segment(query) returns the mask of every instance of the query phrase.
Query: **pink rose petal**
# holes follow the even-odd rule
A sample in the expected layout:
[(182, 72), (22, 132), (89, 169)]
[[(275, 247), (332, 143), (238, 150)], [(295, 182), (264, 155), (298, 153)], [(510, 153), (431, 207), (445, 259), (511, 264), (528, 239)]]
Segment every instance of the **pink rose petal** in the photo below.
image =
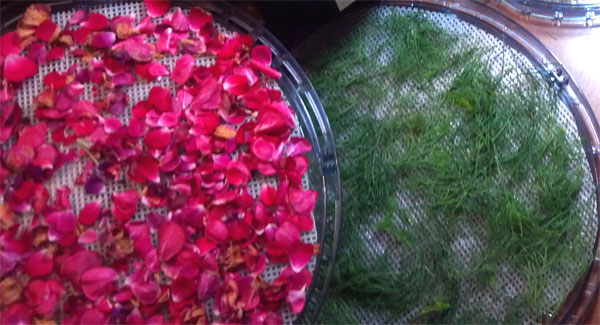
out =
[(25, 272), (29, 277), (34, 278), (43, 277), (51, 274), (53, 270), (53, 254), (47, 249), (41, 249), (29, 257), (25, 263), (24, 268)]
[(135, 137), (138, 138), (143, 136), (146, 132), (147, 127), (145, 122), (141, 120), (136, 118), (132, 118), (129, 122), (128, 129), (128, 133), (131, 137)]
[(90, 13), (82, 24), (82, 26), (91, 30), (95, 31), (99, 31), (105, 29), (108, 24), (108, 18), (107, 18), (103, 15), (99, 13)]
[(227, 167), (226, 173), (226, 177), (230, 184), (237, 186), (247, 183), (251, 178), (252, 176), (249, 169), (243, 162), (239, 161), (231, 161)]
[(122, 127), (122, 122), (118, 119), (109, 117), (104, 119), (104, 129), (107, 134), (111, 134), (114, 133)]
[(280, 226), (275, 233), (275, 241), (283, 247), (288, 248), (292, 246), (295, 242), (299, 242), (301, 240), (301, 236), (300, 232), (295, 225), (289, 222), (283, 222)]
[(274, 206), (276, 203), (277, 190), (266, 184), (263, 184), (260, 195), (261, 201), (267, 206)]
[(299, 215), (305, 215), (309, 214), (314, 210), (318, 195), (316, 191), (310, 190), (301, 190), (292, 188), (289, 193), (289, 202), (295, 212)]
[(45, 216), (46, 221), (53, 226), (58, 230), (62, 232), (70, 232), (76, 229), (77, 223), (75, 215), (69, 210), (65, 210), (63, 211), (59, 211), (53, 212)]
[(36, 63), (31, 59), (14, 54), (9, 54), (6, 58), (4, 62), (4, 78), (9, 81), (18, 82), (24, 81), (26, 79), (34, 76), (38, 71), (38, 67)]
[(156, 183), (160, 183), (159, 170), (159, 164), (154, 158), (147, 156), (143, 156), (138, 159), (137, 164), (137, 169), (140, 175), (143, 176), (147, 180)]
[(313, 244), (307, 244), (300, 241), (296, 241), (295, 243), (291, 245), (289, 252), (289, 256), (290, 264), (293, 270), (297, 273), (301, 271), (308, 263), (312, 257), (314, 250)]
[(79, 237), (78, 242), (81, 244), (90, 244), (96, 242), (98, 238), (98, 234), (96, 230), (92, 229), (87, 229), (87, 230), (80, 234)]
[(113, 201), (112, 213), (117, 220), (124, 221), (128, 221), (135, 213), (137, 208), (138, 198), (138, 194), (136, 190), (129, 190), (129, 191), (118, 193), (113, 193), (112, 197)]
[(169, 71), (166, 66), (158, 62), (154, 61), (146, 64), (136, 65), (136, 73), (142, 77), (149, 81), (153, 81), (160, 77), (169, 75)]
[(153, 87), (150, 91), (148, 96), (147, 103), (154, 106), (161, 112), (170, 112), (172, 109), (172, 99), (171, 94), (169, 89), (161, 87)]
[(213, 20), (213, 19), (212, 15), (211, 15), (202, 9), (200, 8), (195, 7), (191, 9), (190, 8), (189, 16), (188, 16), (190, 28), (193, 30), (199, 30), (207, 24), (212, 24)]
[(79, 215), (79, 223), (85, 226), (89, 226), (94, 224), (98, 218), (100, 211), (100, 202), (98, 201), (88, 203), (80, 212)]
[(196, 291), (196, 283), (193, 279), (189, 279), (184, 277), (179, 277), (175, 279), (171, 285), (171, 297), (174, 302), (179, 302), (184, 300), (188, 298), (193, 295)]
[(102, 49), (106, 49), (111, 47), (114, 43), (116, 39), (116, 37), (115, 33), (111, 32), (98, 32), (100, 33), (95, 33), (92, 39), (91, 45), (96, 48)]
[(49, 50), (46, 55), (46, 59), (47, 61), (51, 61), (61, 59), (63, 58), (65, 53), (65, 49), (62, 47), (55, 47)]
[(54, 34), (56, 30), (59, 27), (50, 19), (46, 19), (48, 20), (43, 21), (37, 28), (35, 33), (36, 37), (44, 41), (49, 42)]
[(95, 324), (99, 325), (108, 324), (108, 318), (99, 310), (95, 308), (91, 309), (89, 309), (83, 312), (80, 317), (79, 322), (81, 324)]
[(96, 301), (102, 297), (111, 293), (115, 288), (115, 281), (118, 274), (113, 268), (107, 267), (96, 267), (88, 270), (81, 275), (81, 286), (86, 297), (92, 301)]
[(242, 75), (231, 75), (226, 78), (223, 84), (223, 88), (227, 91), (234, 95), (243, 95), (248, 91), (249, 87), (249, 82), (247, 77)]
[(205, 234), (208, 239), (213, 242), (221, 244), (225, 243), (229, 237), (228, 229), (226, 225), (220, 220), (208, 220), (205, 230)]
[(150, 148), (159, 149), (163, 149), (167, 147), (170, 143), (171, 135), (168, 129), (166, 130), (162, 128), (160, 129), (156, 129), (149, 131), (146, 135), (144, 139), (144, 144)]
[(264, 161), (271, 161), (275, 158), (277, 151), (276, 145), (272, 141), (267, 140), (263, 137), (258, 137), (254, 139), (251, 145), (251, 152), (258, 158)]
[(164, 222), (160, 227), (158, 233), (158, 256), (161, 261), (165, 261), (169, 260), (179, 253), (183, 247), (186, 241), (186, 237), (184, 229), (176, 222)]
[(69, 25), (76, 25), (80, 23), (85, 19), (87, 15), (87, 11), (83, 9), (79, 9), (71, 16), (68, 22)]
[(155, 25), (153, 21), (152, 22), (152, 17), (144, 17), (136, 27), (136, 29), (139, 33), (146, 34), (150, 34), (154, 32), (155, 30)]
[(176, 60), (175, 66), (171, 75), (173, 81), (179, 84), (184, 84), (189, 78), (193, 68), (195, 60), (191, 55), (184, 55)]
[(86, 250), (81, 250), (76, 253), (65, 257), (58, 263), (59, 267), (59, 273), (63, 276), (71, 281), (74, 285), (79, 285), (81, 276), (84, 272), (92, 268), (102, 266), (102, 258), (97, 252)]
[(5, 57), (11, 54), (18, 54), (22, 51), (21, 40), (19, 36), (16, 32), (8, 32), (0, 37), (0, 55)]
[(173, 15), (171, 18), (170, 25), (173, 29), (175, 31), (179, 32), (188, 31), (189, 29), (189, 24), (188, 19), (179, 8)]
[(148, 16), (153, 17), (158, 17), (162, 16), (168, 12), (170, 8), (171, 5), (169, 0), (144, 0), (145, 4), (146, 4)]
[(303, 154), (312, 150), (312, 147), (310, 143), (307, 139), (300, 137), (292, 137), (289, 142), (287, 146), (286, 153), (287, 156), (292, 157)]

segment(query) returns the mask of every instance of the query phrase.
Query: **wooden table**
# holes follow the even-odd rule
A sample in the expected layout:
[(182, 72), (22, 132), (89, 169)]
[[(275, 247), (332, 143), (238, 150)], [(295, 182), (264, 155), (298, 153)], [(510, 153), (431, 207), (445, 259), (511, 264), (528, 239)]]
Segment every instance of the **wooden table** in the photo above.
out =
[[(483, 1), (495, 8), (519, 23), (537, 37), (562, 63), (576, 84), (584, 94), (589, 102), (597, 118), (600, 122), (600, 26), (594, 28), (558, 26), (554, 26), (550, 23), (545, 24), (516, 13), (511, 9), (496, 0)], [(600, 324), (600, 299), (596, 297), (595, 307), (585, 323), (589, 324)]]

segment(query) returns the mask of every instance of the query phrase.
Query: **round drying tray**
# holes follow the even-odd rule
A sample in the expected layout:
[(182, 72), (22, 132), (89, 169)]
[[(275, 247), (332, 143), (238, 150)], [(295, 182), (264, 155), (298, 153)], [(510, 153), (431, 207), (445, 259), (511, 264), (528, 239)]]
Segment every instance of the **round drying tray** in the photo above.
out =
[(503, 0), (502, 3), (517, 12), (531, 20), (543, 23), (549, 23), (555, 25), (563, 25), (573, 27), (595, 27), (599, 26), (600, 10), (600, 2), (593, 0)]
[[(252, 35), (257, 43), (269, 46), (274, 54), (272, 66), (281, 72), (282, 76), (276, 83), (268, 86), (280, 89), (287, 102), (296, 112), (296, 127), (293, 134), (304, 136), (312, 145), (312, 151), (306, 154), (310, 164), (309, 168), (303, 179), (304, 186), (318, 192), (318, 199), (313, 215), (315, 226), (314, 230), (302, 235), (304, 242), (318, 243), (321, 248), (320, 253), (313, 258), (308, 266), (313, 275), (313, 280), (306, 294), (306, 306), (301, 314), (295, 316), (288, 307), (283, 309), (284, 322), (289, 324), (295, 322), (305, 323), (315, 319), (324, 300), (335, 262), (341, 223), (341, 187), (335, 146), (330, 126), (317, 94), (304, 72), (291, 54), (276, 38), (259, 23), (228, 3), (216, 2), (171, 1), (171, 12), (176, 6), (185, 10), (195, 6), (200, 6), (212, 14), (216, 25), (223, 33), (243, 33)], [(144, 2), (118, 1), (73, 1), (41, 1), (51, 7), (53, 21), (62, 27), (77, 9), (86, 8), (106, 15), (109, 19), (115, 16), (135, 13), (138, 20), (146, 15)], [(23, 111), (23, 115), (35, 121), (33, 98), (42, 88), (42, 80), (44, 75), (52, 71), (63, 71), (77, 61), (68, 53), (63, 60), (49, 62), (41, 66), (37, 76), (25, 82), (15, 97)], [(0, 34), (14, 29), (24, 10), (23, 3), (14, 2), (2, 5), (0, 9), (3, 20), (0, 26)], [(51, 193), (58, 187), (72, 184), (75, 177), (81, 172), (82, 162), (63, 167), (50, 181)], [(148, 83), (138, 83), (125, 89), (131, 99), (131, 104), (144, 99), (152, 86), (159, 85), (165, 87), (175, 86), (169, 78), (164, 78), (158, 82)], [(73, 187), (73, 206), (77, 212), (84, 206), (87, 199), (79, 187)], [(266, 183), (273, 185), (276, 180), (271, 177), (251, 181), (249, 185), (250, 193), (254, 196), (259, 195), (261, 184)], [(277, 277), (282, 267), (281, 265), (268, 265), (262, 276), (268, 282)], [(107, 184), (106, 195), (99, 198), (106, 204), (110, 204), (110, 192), (122, 190), (118, 185)], [(172, 70), (178, 56), (159, 60)], [(204, 65), (214, 64), (214, 58), (200, 57), (195, 63)], [(147, 213), (146, 209), (141, 209), (133, 219), (139, 219)], [(129, 119), (130, 111), (121, 118), (125, 123)], [(91, 92), (86, 90), (84, 97), (91, 96)]]
[[(564, 288), (561, 294), (546, 291), (547, 298), (562, 306), (557, 314), (552, 314), (542, 311), (543, 315), (530, 315), (523, 318), (523, 323), (536, 322), (577, 323), (582, 321), (591, 308), (600, 286), (600, 251), (597, 244), (600, 234), (598, 208), (599, 197), (597, 187), (600, 176), (600, 129), (589, 103), (563, 66), (543, 44), (530, 33), (508, 17), (482, 3), (474, 1), (386, 1), (383, 5), (363, 4), (345, 11), (340, 19), (326, 26), (308, 38), (292, 52), (302, 62), (308, 62), (324, 49), (326, 54), (329, 45), (336, 43), (345, 44), (354, 31), (390, 15), (401, 15), (416, 14), (448, 32), (471, 46), (482, 46), (497, 54), (503, 51), (511, 54), (509, 60), (525, 64), (527, 70), (537, 73), (559, 93), (559, 111), (556, 118), (570, 136), (581, 140), (580, 151), (585, 171), (582, 195), (593, 198), (582, 217), (585, 236), (591, 263), (588, 270), (579, 280), (566, 299), (562, 300), (571, 287)], [(365, 238), (368, 254), (375, 256), (390, 247), (390, 241), (377, 232), (366, 230)], [(390, 315), (380, 312), (373, 312), (351, 306), (347, 311), (363, 322), (385, 322)], [(515, 274), (495, 274), (504, 290), (519, 290), (520, 285)], [(480, 310), (485, 314), (501, 315), (502, 303), (485, 294), (482, 303), (489, 308)], [(399, 204), (419, 215), (419, 206), (414, 203), (413, 198), (398, 191)], [(391, 256), (400, 273), (403, 267), (402, 256), (410, 253), (392, 247)], [(374, 34), (366, 36), (357, 32), (367, 44), (382, 44), (386, 39), (385, 35)], [(562, 271), (561, 275), (552, 281), (559, 283), (568, 278), (574, 285), (577, 279), (567, 271)], [(384, 51), (374, 59), (381, 64), (389, 59), (389, 52)], [(376, 108), (378, 117), (385, 116), (388, 103)], [(404, 315), (401, 321), (408, 321), (415, 316), (414, 311)], [(317, 89), (324, 100), (328, 89)], [(436, 82), (433, 88), (444, 87), (444, 81)], [(399, 91), (406, 91), (410, 85), (399, 85)], [(344, 153), (340, 152), (343, 170)], [(340, 250), (345, 250), (343, 238)], [(364, 256), (365, 260), (371, 260), (373, 256)], [(342, 133), (337, 140), (343, 141)], [(467, 291), (468, 283), (463, 283)], [(394, 101), (386, 99), (386, 103)]]

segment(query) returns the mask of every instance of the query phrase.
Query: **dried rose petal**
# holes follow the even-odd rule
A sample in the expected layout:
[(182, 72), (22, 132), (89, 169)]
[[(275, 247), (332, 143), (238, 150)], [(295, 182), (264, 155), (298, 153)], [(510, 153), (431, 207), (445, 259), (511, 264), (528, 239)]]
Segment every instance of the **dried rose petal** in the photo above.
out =
[(185, 84), (189, 78), (193, 68), (195, 60), (191, 55), (184, 55), (177, 60), (171, 76), (173, 81), (179, 84)]
[(89, 203), (80, 211), (78, 219), (79, 223), (83, 225), (88, 226), (93, 225), (96, 221), (99, 215), (100, 211), (100, 203), (99, 201), (95, 201)]
[(223, 84), (223, 88), (227, 91), (234, 95), (243, 95), (248, 91), (249, 87), (249, 81), (247, 77), (242, 75), (231, 75), (226, 78)]
[(14, 32), (8, 32), (0, 37), (0, 55), (5, 57), (11, 54), (18, 54), (22, 51), (21, 40), (18, 34)]
[(160, 227), (158, 233), (158, 256), (161, 261), (168, 261), (180, 252), (183, 247), (185, 243), (186, 237), (184, 229), (176, 222), (164, 222)]
[(85, 19), (87, 15), (87, 11), (83, 9), (79, 9), (71, 16), (68, 22), (69, 25), (76, 25), (80, 23)]
[(56, 33), (59, 28), (51, 19), (46, 19), (48, 20), (43, 21), (37, 28), (35, 33), (36, 37), (44, 41), (48, 42), (52, 39), (55, 34), (58, 35), (58, 33)]
[(135, 69), (137, 74), (138, 74), (143, 78), (149, 81), (153, 81), (160, 77), (169, 75), (169, 71), (166, 66), (158, 62), (154, 61), (147, 64), (136, 65)]
[(213, 16), (208, 13), (202, 9), (197, 7), (193, 7), (195, 8), (190, 9), (189, 16), (188, 15), (190, 29), (195, 30), (199, 30), (207, 24), (212, 24), (213, 20)]
[(117, 220), (123, 221), (127, 221), (134, 216), (137, 208), (138, 198), (138, 194), (136, 190), (129, 190), (129, 191), (118, 193), (113, 193), (112, 197), (113, 201), (112, 213)]
[(104, 119), (104, 129), (107, 134), (110, 134), (114, 133), (119, 130), (122, 126), (122, 124), (120, 120), (116, 118), (110, 118), (110, 117)]
[(196, 283), (193, 279), (189, 279), (184, 277), (180, 277), (175, 279), (171, 285), (171, 296), (173, 301), (178, 302), (182, 301), (188, 298), (196, 292)]
[(222, 89), (215, 78), (209, 77), (204, 79), (198, 84), (200, 91), (197, 95), (194, 100), (190, 105), (192, 110), (208, 110), (217, 109), (221, 105), (222, 97)]
[(25, 292), (25, 296), (27, 300), (28, 305), (35, 309), (38, 314), (42, 314), (51, 315), (59, 299), (66, 294), (65, 293), (64, 287), (58, 282), (54, 280), (34, 280), (29, 283)]
[(272, 54), (271, 50), (268, 46), (264, 45), (258, 45), (253, 48), (250, 55), (250, 62), (251, 66), (268, 76), (278, 80), (281, 76), (280, 72), (270, 67), (272, 60)]
[(91, 309), (89, 309), (83, 312), (80, 317), (79, 322), (81, 324), (96, 324), (100, 325), (104, 324), (108, 324), (109, 321), (105, 315), (99, 310), (95, 308)]
[(208, 239), (213, 242), (221, 244), (225, 243), (229, 237), (229, 232), (227, 226), (220, 220), (217, 219), (213, 220), (209, 220), (206, 225), (205, 234)]
[(85, 189), (86, 193), (91, 194), (100, 194), (105, 188), (104, 182), (103, 181), (99, 176), (95, 175), (91, 175), (87, 180), (85, 184)]
[(144, 39), (140, 39), (133, 37), (113, 45), (111, 49), (116, 56), (120, 58), (126, 57), (131, 59), (137, 62), (147, 62), (151, 61), (154, 57), (155, 53), (154, 47), (146, 42)]
[(143, 156), (138, 159), (137, 164), (137, 172), (147, 180), (156, 183), (160, 183), (159, 170), (159, 164), (154, 158), (147, 156)]
[(160, 128), (162, 129), (156, 129), (149, 131), (146, 135), (144, 139), (144, 144), (151, 148), (159, 149), (163, 149), (169, 145), (171, 139), (171, 135), (168, 129)]
[(274, 206), (276, 203), (277, 190), (266, 184), (263, 184), (260, 195), (261, 201), (267, 206)]
[(18, 82), (24, 81), (26, 79), (34, 76), (38, 71), (38, 67), (36, 63), (31, 59), (14, 54), (9, 54), (6, 58), (4, 62), (4, 78), (9, 81)]
[(150, 91), (147, 102), (148, 104), (152, 105), (162, 112), (170, 112), (172, 108), (172, 99), (171, 95), (170, 90), (162, 87), (153, 87)]
[(295, 212), (299, 215), (306, 215), (313, 211), (317, 200), (318, 195), (316, 191), (310, 190), (300, 190), (292, 188), (289, 193), (289, 202)]
[(310, 143), (307, 139), (300, 137), (291, 137), (286, 150), (286, 155), (290, 157), (292, 157), (303, 154), (312, 150), (312, 147)]
[(75, 229), (77, 225), (77, 221), (75, 216), (72, 212), (68, 210), (58, 211), (48, 214), (45, 218), (48, 223), (55, 227), (58, 231), (63, 232), (71, 232)]
[(276, 145), (272, 142), (268, 140), (263, 137), (258, 137), (254, 139), (251, 145), (251, 152), (258, 158), (265, 161), (271, 161), (275, 158), (277, 151)]
[(25, 263), (24, 268), (25, 272), (32, 278), (44, 277), (51, 274), (53, 270), (53, 253), (48, 249), (41, 249), (29, 257)]
[(146, 34), (150, 34), (154, 32), (155, 30), (155, 25), (153, 21), (152, 22), (152, 17), (144, 17), (136, 27), (136, 29), (139, 33)]
[(96, 230), (92, 229), (87, 229), (87, 230), (80, 234), (78, 239), (78, 243), (83, 244), (90, 244), (96, 242), (98, 238), (98, 233)]
[(25, 303), (12, 303), (7, 309), (3, 310), (1, 317), (0, 315), (0, 320), (2, 324), (18, 325), (19, 324), (32, 324), (32, 320), (34, 313)]
[(280, 226), (275, 233), (275, 240), (277, 244), (283, 247), (288, 248), (292, 246), (296, 242), (300, 242), (301, 238), (300, 232), (296, 226), (289, 222), (283, 222)]
[(91, 30), (95, 31), (99, 31), (105, 29), (108, 24), (108, 18), (107, 18), (103, 15), (99, 13), (90, 13), (82, 24), (82, 27), (88, 28)]
[(226, 177), (230, 184), (237, 186), (248, 182), (252, 177), (249, 169), (243, 162), (239, 161), (231, 161), (227, 167), (226, 173)]
[(312, 244), (308, 244), (298, 241), (292, 244), (290, 248), (289, 255), (290, 264), (294, 272), (300, 272), (308, 263), (312, 257), (314, 251), (314, 247)]
[(181, 32), (188, 31), (189, 29), (189, 24), (188, 19), (179, 8), (172, 16), (170, 19), (170, 25), (173, 29), (174, 31)]
[(114, 283), (118, 274), (113, 268), (107, 267), (96, 267), (88, 270), (81, 275), (81, 287), (86, 297), (92, 301), (96, 301), (102, 297), (111, 293), (116, 288)]
[(132, 118), (129, 122), (128, 129), (128, 133), (131, 137), (135, 137), (137, 138), (141, 137), (146, 133), (147, 127), (146, 123), (145, 122), (141, 120), (136, 118)]
[(116, 37), (115, 33), (111, 32), (99, 32), (94, 34), (91, 43), (92, 46), (99, 49), (106, 49), (111, 47), (114, 43), (116, 39)]
[(65, 53), (65, 49), (62, 47), (54, 47), (47, 52), (45, 60), (46, 59), (47, 61), (51, 61), (63, 58)]
[(144, 0), (145, 4), (146, 4), (148, 16), (153, 17), (158, 17), (162, 16), (167, 13), (170, 8), (171, 5), (169, 0)]

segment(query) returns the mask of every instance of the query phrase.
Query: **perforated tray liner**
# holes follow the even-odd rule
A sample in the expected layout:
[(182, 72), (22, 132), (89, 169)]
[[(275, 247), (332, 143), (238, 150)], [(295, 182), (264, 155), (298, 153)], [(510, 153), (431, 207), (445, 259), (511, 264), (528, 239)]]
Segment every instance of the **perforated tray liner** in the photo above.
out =
[[(86, 194), (83, 186), (78, 186), (74, 184), (76, 178), (80, 175), (87, 160), (82, 157), (77, 162), (67, 164), (57, 171), (46, 185), (52, 200), (57, 188), (67, 186), (71, 189), (70, 199), (75, 215), (88, 203), (94, 201), (100, 201), (102, 206), (107, 207), (112, 206), (111, 193), (122, 192), (131, 189), (141, 190), (143, 185), (133, 183), (126, 177), (121, 182), (107, 181), (105, 190), (98, 195)], [(79, 67), (87, 68), (88, 64), (66, 52), (64, 59), (52, 61), (40, 65), (37, 75), (25, 81), (22, 88), (16, 92), (15, 98), (23, 111), (23, 118), (27, 118), (35, 123), (39, 122), (35, 116), (35, 105), (32, 99), (42, 92), (44, 86), (43, 81), (44, 76), (53, 71), (66, 71), (72, 64), (77, 63)], [(132, 116), (131, 107), (136, 103), (147, 98), (151, 88), (155, 86), (159, 86), (171, 89), (173, 96), (177, 86), (168, 75), (150, 83), (136, 74), (136, 85), (119, 88), (129, 96), (129, 103), (124, 114), (119, 117), (123, 125), (127, 125), (129, 120)], [(90, 2), (90, 11), (101, 13), (110, 19), (116, 16), (135, 14), (136, 24), (146, 16), (146, 8), (143, 2), (121, 3), (108, 2), (105, 6), (99, 2)], [(277, 188), (277, 176), (267, 177), (260, 175), (254, 175), (248, 185), (250, 194), (256, 199), (260, 196), (261, 185), (266, 184)], [(278, 277), (285, 264), (272, 264), (268, 263), (262, 275), (263, 279), (269, 283)], [(150, 208), (140, 203), (135, 215), (131, 220), (143, 220), (152, 210), (164, 216), (168, 213), (166, 208)], [(80, 98), (90, 100), (103, 100), (108, 92), (100, 86), (98, 94), (95, 98), (92, 93), (93, 83), (84, 83), (85, 91)], [(52, 19), (58, 26), (64, 26), (75, 11), (75, 7), (72, 10), (52, 13)], [(286, 303), (281, 311), (285, 324), (292, 324), (298, 315), (294, 314)], [(158, 60), (172, 72), (176, 61), (181, 55), (167, 56)], [(312, 231), (302, 233), (302, 241), (306, 243), (317, 243), (317, 226)], [(195, 65), (211, 66), (216, 62), (213, 56), (203, 56), (196, 59)], [(104, 257), (105, 263), (110, 263), (111, 259), (102, 246), (95, 244), (89, 244), (87, 248), (97, 251)], [(296, 117), (296, 128), (292, 131), (292, 136), (303, 136), (303, 131)], [(303, 187), (307, 189), (311, 188), (308, 175), (311, 171), (310, 167), (308, 173), (303, 176)], [(210, 299), (207, 303), (207, 312), (209, 321), (211, 321), (213, 303)], [(310, 271), (314, 272), (317, 256), (313, 256), (307, 267)], [(231, 35), (233, 31), (229, 30), (215, 22), (215, 26), (224, 34)], [(269, 81), (266, 86), (273, 89), (280, 89), (275, 81)], [(14, 137), (3, 146), (4, 151), (11, 147), (15, 142)], [(157, 233), (152, 231), (152, 245), (157, 248)], [(289, 107), (295, 108), (287, 100), (287, 93), (281, 92)], [(118, 280), (121, 286), (127, 275), (121, 274)], [(157, 41), (152, 35), (147, 42), (154, 43)], [(66, 282), (67, 297), (70, 293), (71, 288)], [(153, 19), (155, 23), (160, 24), (161, 17)], [(59, 149), (64, 152), (68, 150), (60, 144)], [(175, 11), (177, 7), (172, 7), (167, 15)], [(187, 15), (190, 10), (182, 8), (183, 12)], [(160, 275), (162, 285), (165, 281), (165, 277)], [(24, 218), (24, 222), (30, 221)]]
[[(388, 6), (376, 6), (348, 13), (333, 23), (327, 25), (303, 42), (292, 51), (300, 61), (307, 61), (316, 55), (326, 55), (329, 44), (344, 44), (363, 27), (373, 23), (388, 15), (399, 15), (418, 14), (457, 38), (456, 46), (460, 49), (481, 48), (489, 49), (488, 57), (502, 57), (502, 60), (492, 61), (491, 72), (499, 75), (503, 64), (522, 67), (541, 78), (536, 66), (522, 53), (511, 47), (502, 40), (479, 27), (463, 20), (452, 14), (416, 8)], [(465, 295), (459, 299), (458, 316), (468, 306), (475, 304), (479, 305), (478, 311), (482, 314), (498, 320), (502, 319), (509, 301), (524, 290), (525, 285), (523, 276), (506, 264), (500, 266), (495, 274), (497, 285), (495, 289), (477, 290), (475, 284), (467, 279), (462, 281), (460, 292)], [(578, 151), (584, 163), (583, 185), (578, 195), (578, 200), (583, 209), (581, 214), (583, 239), (589, 247), (590, 259), (598, 226), (597, 207), (595, 198), (596, 188), (582, 145)], [(364, 257), (365, 261), (373, 261), (385, 251), (389, 254), (394, 264), (392, 268), (399, 272), (411, 268), (403, 259), (410, 251), (397, 245), (392, 238), (377, 230), (372, 226), (364, 226), (363, 238), (368, 248), (368, 256)], [(549, 275), (547, 288), (542, 295), (546, 306), (559, 305), (576, 282), (578, 274), (571, 269), (566, 268)], [(458, 261), (468, 260), (484, 243), (485, 230), (481, 221), (479, 230), (465, 227), (450, 245)], [(366, 324), (389, 322), (391, 313), (383, 311), (375, 312), (353, 305), (347, 305), (345, 311)], [(422, 199), (403, 189), (399, 183), (398, 196), (399, 206), (408, 208), (414, 220), (421, 220), (424, 215)], [(564, 102), (559, 101), (559, 109), (555, 117), (567, 132), (567, 136), (581, 143), (576, 123), (573, 114)], [(456, 75), (456, 70), (437, 77), (433, 82), (433, 88), (438, 92), (446, 90)], [(369, 45), (384, 44), (388, 36), (384, 32), (362, 35)], [(394, 93), (381, 107), (377, 107), (376, 116), (382, 118), (391, 113)], [(401, 323), (408, 322), (419, 313), (426, 304), (422, 303), (397, 319)], [(402, 84), (397, 87), (397, 94), (410, 93), (417, 94), (421, 92), (414, 85)], [(521, 317), (523, 323), (537, 323), (540, 319), (541, 314), (529, 314), (523, 309)], [(391, 51), (383, 51), (372, 57), (383, 65), (391, 59)], [(518, 79), (524, 70), (512, 72), (504, 87), (511, 87), (511, 82)], [(369, 225), (376, 225), (382, 220), (382, 215), (371, 215)], [(410, 226), (401, 224), (397, 218), (394, 222), (403, 229), (410, 232)], [(320, 96), (326, 96), (328, 89), (316, 89)], [(336, 143), (345, 139), (345, 134), (336, 134)], [(339, 152), (342, 170), (344, 167), (344, 152)], [(527, 192), (517, 193), (527, 200), (532, 199)], [(419, 110), (423, 107), (414, 107), (409, 109)], [(418, 99), (427, 100), (421, 94)], [(340, 249), (344, 249), (344, 237)], [(550, 315), (550, 311), (541, 311)], [(345, 196), (344, 200), (352, 199)]]

